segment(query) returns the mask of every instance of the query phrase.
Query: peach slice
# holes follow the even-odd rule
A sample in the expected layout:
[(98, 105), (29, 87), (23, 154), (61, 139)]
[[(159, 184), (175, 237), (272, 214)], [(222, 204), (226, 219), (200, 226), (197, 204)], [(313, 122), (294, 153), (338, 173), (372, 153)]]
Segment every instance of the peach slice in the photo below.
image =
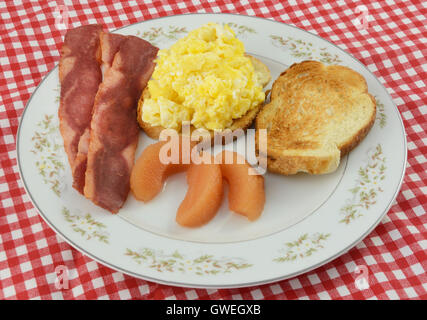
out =
[[(160, 149), (167, 143), (163, 141), (161, 142), (155, 143), (148, 146), (137, 160), (133, 168), (130, 179), (130, 187), (136, 199), (147, 202), (154, 198), (162, 189), (165, 181), (170, 175), (187, 170), (190, 164), (181, 164), (183, 163), (174, 164), (170, 163), (165, 165), (160, 159)], [(181, 146), (180, 148), (180, 155), (181, 153)]]
[[(220, 164), (223, 177), (228, 182), (229, 186), (228, 198), (229, 202), (229, 209), (235, 212), (245, 216), (251, 221), (256, 220), (261, 214), (263, 210), (265, 202), (264, 179), (263, 175), (249, 175), (250, 170), (255, 171), (245, 159), (237, 153), (229, 151), (224, 151), (216, 156), (217, 162), (221, 159), (221, 164)], [(229, 159), (233, 161), (230, 164), (225, 161)]]
[(218, 164), (214, 164), (212, 159), (212, 164), (207, 164), (203, 163), (199, 164), (191, 164), (187, 172), (188, 191), (184, 199), (180, 205), (177, 212), (176, 219), (177, 223), (186, 227), (198, 227), (207, 223), (215, 216), (221, 204), (222, 200), (223, 188), (221, 168)]

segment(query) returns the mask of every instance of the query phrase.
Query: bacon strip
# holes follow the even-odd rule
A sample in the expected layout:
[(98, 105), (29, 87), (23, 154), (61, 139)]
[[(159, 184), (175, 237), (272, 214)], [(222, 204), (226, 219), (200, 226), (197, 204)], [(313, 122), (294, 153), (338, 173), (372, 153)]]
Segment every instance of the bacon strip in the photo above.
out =
[[(125, 37), (114, 35), (103, 35), (102, 46), (104, 62), (108, 65), (108, 61), (113, 57), (111, 67), (105, 71), (104, 78), (96, 96), (91, 124), (90, 139), (87, 167), (85, 180), (84, 195), (98, 205), (114, 213), (122, 207), (128, 195), (130, 188), (129, 184), (130, 174), (134, 161), (134, 156), (138, 141), (139, 130), (136, 118), (136, 109), (138, 100), (154, 69), (154, 62), (158, 49), (146, 41), (132, 36)], [(122, 39), (117, 46), (117, 39)], [(118, 51), (114, 55), (114, 49)]]
[(103, 64), (107, 67), (107, 69), (111, 67), (112, 65), (115, 54), (119, 51), (121, 43), (127, 39), (127, 37), (122, 35), (118, 34), (107, 33), (103, 32), (100, 39), (101, 41), (101, 55)]
[[(89, 129), (92, 116), (91, 117), (95, 97), (102, 79), (102, 74), (100, 65), (101, 55), (99, 38), (103, 27), (99, 25), (86, 25), (67, 31), (61, 51), (61, 56), (59, 64), (59, 77), (61, 85), (60, 102), (58, 113), (60, 121), (60, 131), (64, 141), (64, 145), (72, 171), (73, 177), (73, 185), (79, 192), (83, 193), (84, 182), (86, 167), (86, 157), (82, 151), (87, 147), (87, 139), (89, 135)], [(80, 150), (81, 155), (77, 156)]]
[[(78, 148), (78, 152), (76, 156), (75, 162), (75, 166), (73, 172), (74, 181), (73, 183), (73, 187), (83, 194), (84, 193), (85, 177), (87, 165), (87, 158), (90, 140), (90, 122), (89, 125), (82, 135), (79, 141)], [(120, 43), (127, 38), (121, 35), (102, 32), (100, 35), (100, 44), (102, 49), (100, 54), (102, 62), (105, 68), (110, 68), (113, 61), (114, 56), (119, 49)]]

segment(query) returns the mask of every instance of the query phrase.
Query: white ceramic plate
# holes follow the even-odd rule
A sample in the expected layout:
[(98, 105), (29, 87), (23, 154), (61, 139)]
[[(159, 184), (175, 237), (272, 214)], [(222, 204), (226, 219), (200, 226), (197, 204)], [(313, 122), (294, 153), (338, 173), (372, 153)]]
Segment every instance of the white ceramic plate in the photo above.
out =
[[(164, 49), (189, 32), (207, 22), (228, 23), (244, 43), (247, 52), (261, 59), (271, 70), (273, 80), (292, 63), (313, 59), (347, 66), (359, 72), (366, 78), (370, 91), (377, 99), (377, 119), (374, 126), (362, 143), (345, 158), (335, 173), (322, 176), (297, 175), (288, 177), (270, 174), (265, 175), (266, 191), (266, 205), (261, 218), (255, 222), (249, 222), (239, 215), (229, 212), (226, 198), (217, 216), (208, 225), (192, 231), (175, 224), (176, 210), (186, 191), (185, 177), (181, 174), (170, 178), (163, 192), (148, 204), (139, 203), (131, 195), (118, 215), (113, 215), (92, 204), (71, 187), (72, 179), (58, 127), (59, 82), (57, 67), (47, 75), (32, 96), (21, 119), (18, 136), (18, 157), (21, 176), (27, 191), (41, 215), (50, 226), (78, 250), (103, 264), (127, 274), (152, 281), (179, 286), (219, 288), (256, 285), (292, 277), (318, 267), (348, 251), (373, 230), (387, 212), (398, 192), (404, 175), (406, 160), (406, 142), (404, 129), (398, 110), (385, 89), (368, 69), (350, 55), (329, 42), (298, 28), (265, 19), (226, 14), (195, 14), (168, 17), (143, 22), (116, 30), (119, 34), (141, 36)], [(152, 141), (142, 131), (137, 155)], [(236, 141), (237, 147), (242, 145), (244, 137)]]

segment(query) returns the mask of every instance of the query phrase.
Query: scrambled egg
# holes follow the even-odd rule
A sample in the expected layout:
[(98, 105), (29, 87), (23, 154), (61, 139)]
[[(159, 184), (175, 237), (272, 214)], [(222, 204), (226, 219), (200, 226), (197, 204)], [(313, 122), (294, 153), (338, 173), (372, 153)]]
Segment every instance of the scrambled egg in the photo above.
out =
[(197, 128), (214, 129), (224, 129), (230, 126), (233, 120), (242, 117), (252, 108), (264, 101), (265, 95), (259, 82), (250, 59), (244, 56), (244, 44), (237, 39), (232, 29), (226, 25), (222, 26), (214, 23), (209, 23), (197, 29), (192, 31), (169, 48), (158, 52), (157, 63), (151, 79), (148, 83), (150, 98), (144, 100), (142, 108), (142, 120), (151, 124), (180, 130), (182, 122), (189, 121)]

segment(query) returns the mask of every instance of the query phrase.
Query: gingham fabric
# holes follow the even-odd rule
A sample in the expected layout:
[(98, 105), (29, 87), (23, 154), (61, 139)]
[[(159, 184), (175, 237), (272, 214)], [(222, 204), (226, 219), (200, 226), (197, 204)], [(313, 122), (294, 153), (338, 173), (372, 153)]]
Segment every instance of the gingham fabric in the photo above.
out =
[[(290, 1), (205, 1), (197, 0), (177, 2), (153, 1), (94, 1), (33, 1), (0, 1), (0, 99), (0, 201), (0, 299), (323, 299), (427, 299), (426, 252), (427, 248), (426, 183), (427, 126), (426, 117), (426, 54), (426, 2), (416, 0), (406, 1)], [(262, 286), (228, 290), (185, 289), (156, 284), (127, 276), (99, 264), (75, 250), (54, 233), (38, 215), (26, 194), (19, 176), (15, 143), (19, 119), (30, 96), (45, 75), (58, 63), (60, 47), (65, 31), (55, 28), (55, 10), (58, 5), (66, 5), (69, 13), (69, 28), (91, 23), (100, 23), (110, 30), (147, 19), (178, 14), (202, 12), (224, 12), (263, 17), (297, 26), (333, 42), (353, 55), (365, 64), (385, 86), (398, 106), (406, 128), (408, 144), (408, 166), (401, 191), (389, 212), (378, 227), (360, 244), (339, 258), (311, 272), (292, 279)], [(56, 277), (55, 268), (58, 264), (68, 266), (70, 273), (69, 289), (57, 290), (54, 284)], [(355, 265), (367, 265), (369, 273), (369, 289), (359, 290), (355, 285)], [(365, 30), (356, 28), (354, 20), (361, 15), (359, 7), (364, 3), (367, 13), (368, 24)]]

